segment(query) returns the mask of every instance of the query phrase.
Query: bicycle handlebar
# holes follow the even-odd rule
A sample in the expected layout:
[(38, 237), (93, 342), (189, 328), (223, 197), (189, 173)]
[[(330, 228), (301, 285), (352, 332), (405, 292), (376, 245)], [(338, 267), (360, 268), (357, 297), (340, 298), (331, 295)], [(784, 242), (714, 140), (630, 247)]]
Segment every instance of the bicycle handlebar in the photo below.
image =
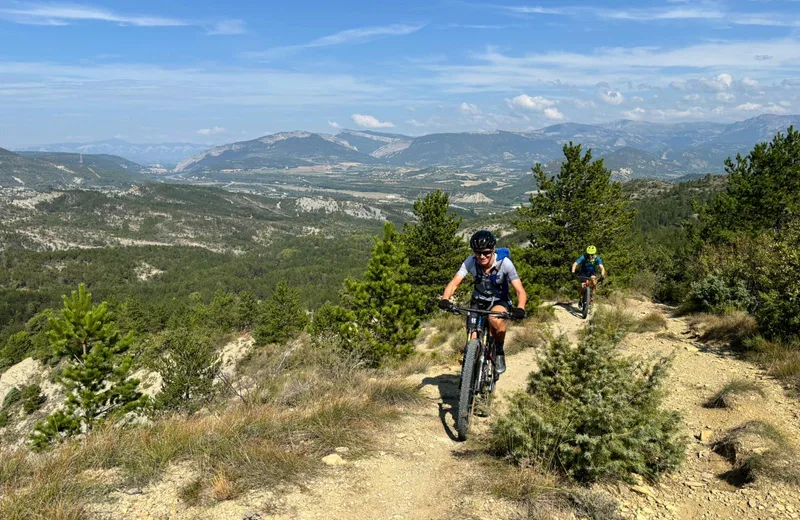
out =
[[(573, 276), (577, 279), (582, 282), (586, 281), (591, 280), (592, 276), (587, 276), (579, 275), (573, 272)], [(598, 276), (597, 279), (599, 283), (601, 281), (606, 277), (602, 276)]]
[(455, 305), (453, 305), (450, 310), (450, 312), (459, 315), (465, 312), (472, 312), (478, 314), (499, 316), (504, 319), (515, 319), (511, 313), (507, 312), (494, 311), (481, 309), (469, 308), (462, 307)]

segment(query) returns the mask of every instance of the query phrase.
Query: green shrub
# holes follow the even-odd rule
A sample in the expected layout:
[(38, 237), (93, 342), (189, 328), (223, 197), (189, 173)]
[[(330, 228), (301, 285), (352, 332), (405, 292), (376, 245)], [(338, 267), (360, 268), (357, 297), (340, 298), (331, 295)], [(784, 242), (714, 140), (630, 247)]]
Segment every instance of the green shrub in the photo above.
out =
[(259, 344), (272, 343), (281, 343), (290, 339), (303, 330), (308, 323), (308, 318), (304, 309), (301, 304), (299, 293), (296, 289), (290, 286), (284, 278), (276, 286), (271, 296), (261, 304), (260, 314), (256, 320), (253, 336)]
[(2, 408), (4, 410), (9, 408), (13, 405), (21, 400), (22, 396), (20, 391), (17, 387), (12, 387), (6, 395), (3, 401)]
[(216, 350), (208, 338), (185, 329), (179, 329), (171, 332), (164, 343), (162, 356), (158, 363), (157, 369), (163, 379), (162, 391), (156, 398), (155, 406), (160, 409), (193, 412), (212, 400), (214, 393), (213, 383), (220, 370), (220, 361)]
[(576, 349), (571, 347), (565, 336), (553, 341), (541, 360), (541, 370), (530, 375), (527, 393), (519, 393), (512, 397), (508, 413), (500, 418), (493, 427), (491, 445), (494, 451), (521, 464), (532, 464), (552, 468), (579, 482), (620, 479), (630, 480), (633, 473), (655, 478), (678, 467), (683, 457), (685, 441), (679, 436), (680, 420), (678, 413), (662, 410), (663, 386), (669, 362), (665, 358), (651, 365), (623, 356), (616, 351), (615, 344), (607, 334), (595, 332), (591, 327)]
[(45, 396), (41, 394), (41, 387), (37, 384), (25, 386), (21, 392), (21, 397), (24, 411), (29, 415), (40, 409), (46, 400)]
[(10, 417), (7, 411), (3, 410), (4, 411), (0, 411), (0, 428), (4, 428), (8, 425), (10, 421)]
[(754, 308), (757, 302), (754, 296), (748, 291), (745, 281), (740, 279), (732, 283), (714, 274), (706, 276), (703, 280), (691, 283), (688, 302), (692, 309), (705, 312), (721, 312), (727, 309), (744, 310), (750, 310)]
[(7, 341), (5, 346), (0, 351), (0, 370), (11, 366), (20, 362), (28, 356), (33, 349), (33, 344), (27, 331), (21, 331), (10, 336)]

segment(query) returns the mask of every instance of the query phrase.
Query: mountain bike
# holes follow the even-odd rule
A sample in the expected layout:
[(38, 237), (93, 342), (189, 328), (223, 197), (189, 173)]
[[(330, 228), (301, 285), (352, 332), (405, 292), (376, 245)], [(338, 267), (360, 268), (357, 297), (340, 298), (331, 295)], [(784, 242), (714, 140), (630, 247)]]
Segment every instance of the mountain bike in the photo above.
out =
[(459, 440), (466, 441), (472, 416), (475, 412), (478, 401), (483, 401), (482, 405), (487, 413), (491, 405), (491, 399), (499, 376), (495, 371), (494, 363), (496, 352), (494, 340), (490, 332), (488, 321), (488, 316), (498, 316), (504, 319), (514, 319), (510, 313), (479, 309), (454, 306), (450, 309), (454, 314), (461, 315), (468, 312), (467, 324), (468, 340), (465, 349), (460, 378), (458, 411), (456, 417), (456, 428)]
[[(587, 318), (590, 312), (591, 305), (593, 301), (592, 296), (592, 276), (585, 276), (574, 274), (575, 278), (581, 282), (582, 292), (582, 296), (579, 302), (579, 307), (583, 319)], [(604, 277), (598, 277), (598, 283), (602, 281)]]

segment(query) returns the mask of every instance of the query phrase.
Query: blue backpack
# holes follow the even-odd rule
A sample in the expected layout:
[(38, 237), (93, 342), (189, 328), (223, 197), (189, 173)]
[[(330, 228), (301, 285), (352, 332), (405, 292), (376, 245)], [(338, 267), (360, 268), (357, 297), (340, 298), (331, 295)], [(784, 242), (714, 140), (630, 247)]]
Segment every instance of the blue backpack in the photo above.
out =
[[(497, 274), (504, 260), (510, 257), (510, 250), (507, 248), (496, 248), (496, 264), (490, 271), (490, 280), (493, 285), (497, 285)], [(496, 296), (497, 300), (505, 300), (509, 299), (509, 283), (507, 279), (505, 279)], [(484, 274), (482, 269), (476, 264), (476, 269), (475, 284), (477, 285), (482, 283)]]

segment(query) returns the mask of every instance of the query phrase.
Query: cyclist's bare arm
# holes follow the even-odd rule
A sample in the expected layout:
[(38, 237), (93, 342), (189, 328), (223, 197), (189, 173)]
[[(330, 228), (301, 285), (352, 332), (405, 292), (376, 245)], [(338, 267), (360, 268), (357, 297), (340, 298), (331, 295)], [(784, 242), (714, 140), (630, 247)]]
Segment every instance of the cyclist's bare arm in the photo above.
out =
[(605, 268), (603, 264), (600, 264), (601, 274), (604, 279), (606, 275), (606, 271)]
[(578, 267), (578, 263), (576, 262), (574, 263), (573, 264), (571, 270), (571, 271), (574, 275)]
[(446, 287), (442, 299), (448, 300), (454, 295), (456, 290), (465, 277), (460, 274), (456, 274), (449, 284)]
[(520, 279), (516, 279), (510, 282), (514, 289), (517, 296), (518, 303), (517, 304), (518, 307), (524, 309), (526, 305), (527, 301), (527, 295), (522, 283)]

